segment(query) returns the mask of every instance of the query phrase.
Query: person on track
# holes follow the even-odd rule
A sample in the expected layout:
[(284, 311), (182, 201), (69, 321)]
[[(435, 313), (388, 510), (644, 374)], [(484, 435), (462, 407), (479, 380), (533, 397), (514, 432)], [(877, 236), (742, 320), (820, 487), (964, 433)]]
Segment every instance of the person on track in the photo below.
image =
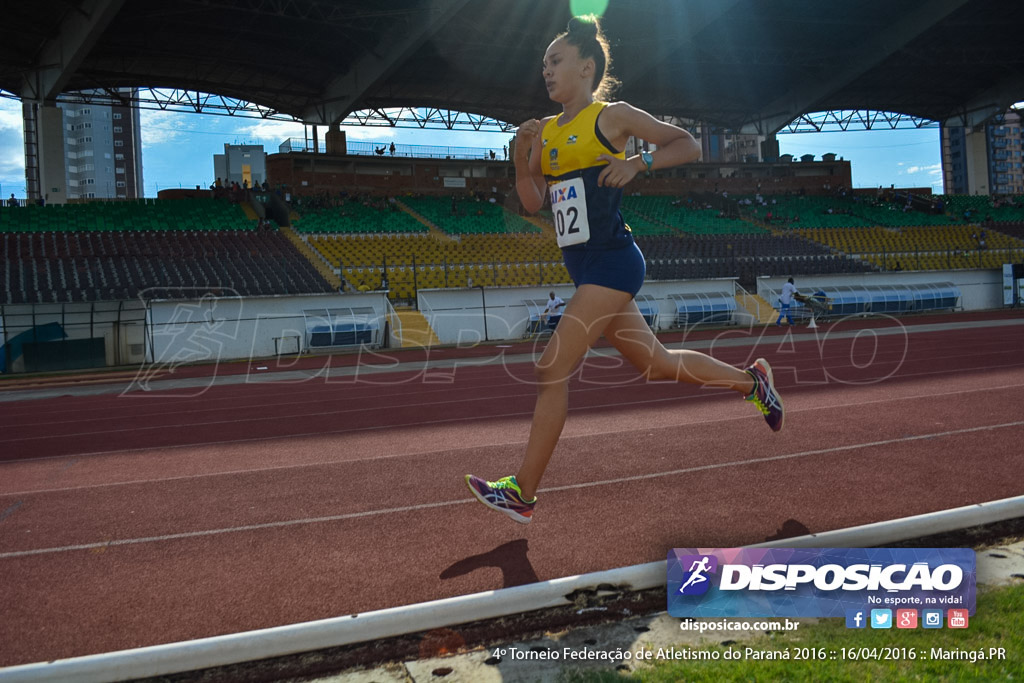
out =
[(800, 297), (800, 294), (795, 285), (791, 276), (783, 286), (780, 296), (780, 312), (776, 325), (780, 327), (784, 316), (790, 326), (794, 326), (794, 321), (790, 309), (794, 297)]
[[(477, 500), (523, 524), (531, 521), (536, 502), (536, 491), (563, 429), (568, 409), (568, 380), (579, 362), (602, 334), (647, 380), (667, 380), (734, 389), (759, 408), (772, 430), (779, 431), (784, 423), (784, 407), (775, 389), (769, 363), (760, 358), (744, 371), (693, 350), (667, 350), (649, 329), (634, 300), (644, 281), (645, 261), (619, 211), (623, 189), (636, 175), (699, 160), (701, 148), (690, 134), (624, 102), (606, 102), (613, 80), (608, 76), (609, 46), (595, 17), (573, 17), (566, 30), (548, 46), (543, 59), (543, 76), (550, 99), (562, 106), (562, 113), (542, 120), (530, 119), (518, 128), (514, 157), (519, 197), (525, 209), (534, 214), (550, 199), (558, 243), (576, 291), (536, 366), (538, 394), (525, 456), (517, 474), (492, 481), (466, 474), (465, 481)], [(657, 146), (655, 153), (642, 152), (627, 159), (623, 151), (631, 135)]]

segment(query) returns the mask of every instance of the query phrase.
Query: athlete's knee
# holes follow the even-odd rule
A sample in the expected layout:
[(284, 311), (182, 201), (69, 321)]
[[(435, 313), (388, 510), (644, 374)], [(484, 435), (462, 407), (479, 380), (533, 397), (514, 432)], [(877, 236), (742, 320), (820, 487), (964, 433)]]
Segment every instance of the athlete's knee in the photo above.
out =
[(537, 383), (542, 386), (548, 386), (566, 382), (568, 379), (568, 373), (558, 364), (547, 364), (539, 363), (534, 366), (534, 376)]

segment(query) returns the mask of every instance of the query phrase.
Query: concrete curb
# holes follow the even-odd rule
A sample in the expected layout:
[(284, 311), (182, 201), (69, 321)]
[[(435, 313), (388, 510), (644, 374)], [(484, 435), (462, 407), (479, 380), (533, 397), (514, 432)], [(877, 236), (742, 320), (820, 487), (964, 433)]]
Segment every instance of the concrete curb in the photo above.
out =
[[(603, 584), (637, 591), (655, 588), (665, 583), (666, 562), (660, 561), (471, 595), (304, 623), (183, 642), (11, 667), (0, 670), (0, 683), (14, 683), (57, 680), (80, 683), (102, 683), (178, 673), (294, 654), (420, 632), (448, 626), (572, 604), (567, 596), (577, 590), (594, 590)], [(872, 547), (1024, 516), (1024, 496), (1020, 496), (910, 517), (760, 544), (751, 547)]]

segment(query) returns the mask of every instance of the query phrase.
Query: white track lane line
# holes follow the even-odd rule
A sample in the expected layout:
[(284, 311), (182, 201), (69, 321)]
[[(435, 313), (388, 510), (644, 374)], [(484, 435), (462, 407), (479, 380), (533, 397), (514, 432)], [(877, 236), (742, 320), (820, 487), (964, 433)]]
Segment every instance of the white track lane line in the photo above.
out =
[[(248, 404), (235, 403), (222, 409), (236, 410), (254, 407), (266, 408), (321, 403), (323, 399), (319, 394), (330, 393), (335, 394), (338, 387), (349, 386), (367, 386), (355, 381), (325, 385), (314, 381), (316, 377), (298, 382), (287, 382), (291, 386), (306, 385), (307, 391), (301, 401), (283, 401), (270, 403), (265, 399), (274, 399), (280, 397), (290, 398), (296, 392), (275, 392), (261, 395), (259, 402)], [(210, 403), (226, 401), (238, 401), (239, 395), (212, 397), (190, 397), (184, 400), (195, 402), (195, 406), (176, 406), (170, 410), (148, 413), (133, 413), (132, 417), (143, 417), (204, 412), (211, 409)], [(831, 360), (849, 358), (849, 353), (814, 356), (812, 360), (821, 362), (811, 364), (807, 368), (814, 369), (828, 365), (830, 370), (837, 371), (861, 366), (847, 365), (837, 366), (827, 362)], [(529, 377), (499, 384), (488, 382), (485, 377), (478, 380), (475, 377), (467, 380), (471, 382), (481, 381), (480, 386), (491, 388), (521, 385), (529, 382)], [(421, 396), (439, 392), (450, 392), (450, 387), (455, 381), (454, 375), (456, 368), (437, 368), (436, 371), (446, 377), (451, 377), (452, 382), (447, 382), (445, 388), (440, 388), (435, 391), (421, 392)], [(55, 414), (66, 415), (68, 409), (64, 406), (50, 411), (32, 411), (24, 414), (31, 417), (42, 417)], [(48, 421), (37, 423), (18, 422), (18, 426), (30, 426), (34, 424), (67, 424), (79, 422), (92, 422), (90, 418), (73, 420)], [(462, 373), (475, 370), (488, 370), (496, 366), (490, 365), (469, 364), (458, 368)], [(980, 353), (972, 353), (972, 358), (987, 355), (998, 355), (1016, 351), (1015, 346), (1003, 349)], [(940, 361), (945, 359), (962, 358), (962, 353), (945, 356), (929, 356), (929, 360)], [(392, 396), (404, 396), (405, 392), (374, 394), (374, 398), (386, 398)], [(174, 396), (161, 397), (152, 393), (145, 396), (146, 400), (165, 398), (172, 401)], [(378, 387), (394, 386), (387, 383), (374, 381), (371, 386)], [(273, 382), (260, 382), (243, 385), (264, 387)], [(631, 370), (621, 375), (628, 378), (636, 377), (636, 372)], [(617, 354), (596, 356), (601, 359), (610, 358), (621, 358)], [(338, 400), (357, 400), (351, 397), (334, 396)], [(935, 343), (936, 348), (945, 348), (944, 344)], [(416, 371), (418, 376), (429, 371), (425, 370)], [(97, 408), (93, 410), (105, 411), (109, 408)], [(476, 384), (470, 384), (468, 388), (477, 388)], [(12, 411), (8, 411), (8, 415), (17, 415)], [(894, 355), (894, 351), (882, 355)], [(404, 379), (400, 384), (409, 384)], [(977, 352), (978, 346), (971, 346)], [(526, 364), (525, 360), (516, 364)], [(983, 346), (986, 340), (980, 340)], [(506, 363), (498, 367), (507, 367)], [(463, 376), (460, 381), (467, 379)], [(917, 355), (921, 355), (919, 348)], [(878, 363), (885, 363), (884, 359)], [(372, 375), (379, 378), (379, 374)], [(800, 342), (806, 344), (812, 342)]]
[[(531, 416), (533, 410), (516, 412), (507, 412), (499, 416), (447, 418), (394, 425), (387, 424), (356, 428), (227, 440), (176, 444), (137, 448), (115, 449), (36, 458), (22, 458), (0, 462), (0, 471), (7, 464), (46, 461), (58, 462), (62, 460), (124, 453), (143, 453), (147, 451), (207, 447), (278, 440), (362, 433), (378, 430), (384, 431), (397, 427), (402, 428), (464, 423), (485, 419), (492, 420), (498, 417), (502, 419)], [(932, 392), (895, 398), (875, 399), (813, 407), (796, 410), (787, 409), (788, 414), (820, 409), (832, 408), (853, 407), (887, 402), (941, 396), (952, 396), (968, 393), (1014, 388), (1024, 386), (1019, 384), (1010, 384), (947, 392)], [(724, 390), (701, 390), (705, 393), (675, 396), (664, 398), (602, 404), (598, 406), (569, 407), (569, 414), (599, 408), (621, 408), (679, 401), (697, 400), (711, 396), (721, 396), (731, 392)], [(928, 372), (908, 374), (899, 377), (915, 377), (948, 374), (947, 369)], [(1024, 363), (986, 367), (992, 370), (1021, 367)], [(753, 416), (736, 416), (724, 420), (748, 419)], [(608, 388), (601, 386), (592, 389), (598, 390)], [(709, 423), (714, 421), (704, 420), (701, 423)], [(378, 456), (379, 459), (392, 456)], [(35, 437), (41, 439), (54, 437)], [(667, 385), (672, 382), (660, 382)]]
[[(59, 438), (73, 438), (79, 436), (94, 436), (163, 430), (174, 427), (188, 428), (247, 423), (262, 423), (275, 420), (298, 420), (316, 417), (336, 416), (340, 418), (347, 415), (395, 409), (421, 407), (422, 401), (377, 407), (351, 409), (347, 408), (316, 412), (307, 412), (300, 415), (265, 415), (261, 416), (181, 424), (142, 426), (60, 434)], [(430, 401), (431, 406), (453, 405), (463, 403), (477, 403), (483, 400), (507, 400), (537, 395), (531, 383), (519, 382), (517, 386), (530, 387), (529, 391), (522, 393), (481, 398), (477, 397), (453, 399), (446, 401)], [(582, 386), (570, 390), (570, 395), (591, 391), (606, 390), (609, 385), (605, 380), (619, 375), (602, 376), (599, 386)], [(938, 373), (934, 372), (922, 373), (890, 374), (879, 380), (857, 385), (864, 386), (891, 379), (913, 377)], [(1015, 367), (1020, 364), (999, 365), (986, 365), (980, 368), (943, 368), (942, 373), (981, 369), (993, 369)], [(3, 441), (10, 443), (52, 439), (55, 435), (48, 434), (39, 436), (7, 438)], [(622, 375), (635, 378), (638, 385), (645, 381), (634, 372)], [(785, 371), (794, 367), (780, 364), (772, 370)], [(833, 371), (850, 368), (861, 369), (853, 365), (834, 367)], [(930, 364), (943, 358), (927, 358)], [(808, 366), (807, 371), (814, 371), (818, 366)], [(617, 404), (603, 404), (599, 407), (613, 407)], [(669, 385), (670, 381), (653, 383)], [(380, 428), (386, 428), (392, 425), (381, 425)], [(798, 373), (802, 369), (796, 366)], [(626, 384), (635, 384), (631, 381)]]
[[(0, 560), (47, 554), (206, 537), (223, 534), (281, 528), (304, 525), (325, 523), (460, 505), (476, 501), (471, 498), (390, 508), (322, 517), (300, 519), (182, 533), (29, 550), (0, 553)], [(1006, 428), (1024, 426), (1024, 420), (993, 425), (989, 425), (826, 448), (802, 451), (794, 453), (683, 468), (661, 472), (538, 489), (538, 493), (546, 493), (600, 487), (675, 476), (697, 472), (734, 467), (739, 467), (818, 455), (825, 455), (910, 442)]]

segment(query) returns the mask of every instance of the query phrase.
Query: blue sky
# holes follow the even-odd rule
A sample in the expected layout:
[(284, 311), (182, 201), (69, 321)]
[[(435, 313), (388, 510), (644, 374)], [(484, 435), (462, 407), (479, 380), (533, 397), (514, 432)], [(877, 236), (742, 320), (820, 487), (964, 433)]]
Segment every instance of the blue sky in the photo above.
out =
[[(146, 197), (155, 197), (158, 190), (170, 187), (207, 187), (213, 180), (213, 155), (223, 153), (223, 144), (262, 144), (268, 153), (275, 153), (282, 141), (289, 137), (303, 137), (303, 125), (286, 122), (144, 110), (142, 114), (143, 170)], [(932, 187), (934, 192), (942, 192), (939, 129), (856, 131), (841, 133), (786, 134), (778, 136), (781, 152), (795, 155), (812, 154), (819, 159), (823, 153), (831, 152), (851, 161), (854, 187), (873, 187), (894, 184), (898, 187)], [(348, 140), (383, 143), (435, 145), (500, 149), (510, 137), (506, 134), (466, 132), (427, 131), (402, 128), (347, 128)], [(0, 97), (0, 197), (25, 196), (23, 139), (20, 102)]]

